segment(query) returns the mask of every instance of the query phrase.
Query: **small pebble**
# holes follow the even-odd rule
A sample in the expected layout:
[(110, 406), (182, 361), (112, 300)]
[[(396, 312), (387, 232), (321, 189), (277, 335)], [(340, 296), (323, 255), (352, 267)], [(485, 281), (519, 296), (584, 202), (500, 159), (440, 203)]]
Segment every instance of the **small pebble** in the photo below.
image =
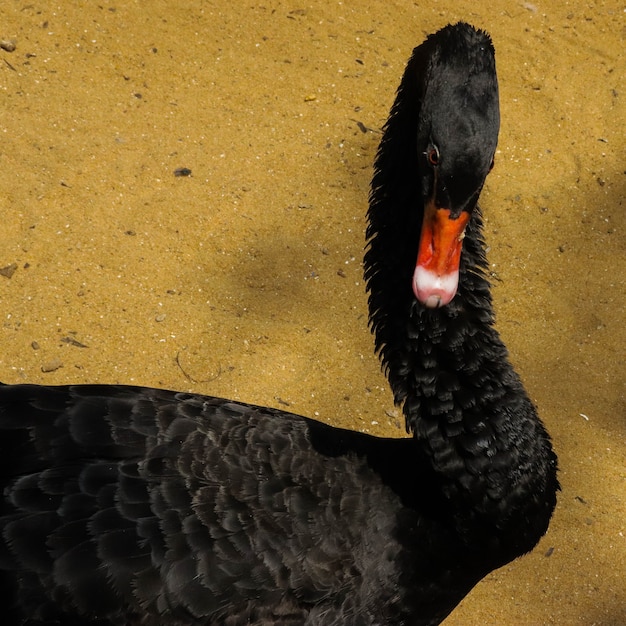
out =
[(13, 263), (13, 264), (0, 268), (0, 275), (1, 275), (9, 279), (13, 276), (18, 267), (17, 263)]
[(47, 373), (53, 372), (64, 366), (62, 362), (59, 358), (55, 358), (45, 363), (41, 367), (42, 372)]
[(16, 47), (16, 46), (15, 42), (8, 40), (0, 40), (0, 48), (5, 51), (10, 52), (11, 52), (15, 51)]
[(40, 347), (37, 341), (32, 341), (31, 344), (32, 349), (37, 350), (39, 350)]
[(164, 314), (159, 314), (155, 317), (155, 321), (158, 322), (162, 322), (166, 319), (166, 315)]
[(191, 176), (192, 172), (192, 170), (188, 168), (184, 167), (180, 168), (177, 168), (174, 172), (175, 177), (186, 177)]

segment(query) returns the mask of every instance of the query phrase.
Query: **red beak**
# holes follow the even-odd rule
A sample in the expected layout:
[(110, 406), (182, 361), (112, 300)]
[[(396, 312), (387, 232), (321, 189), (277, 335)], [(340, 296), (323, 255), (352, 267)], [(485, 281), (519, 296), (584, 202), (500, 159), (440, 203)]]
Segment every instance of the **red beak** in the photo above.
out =
[(417, 299), (427, 307), (434, 308), (448, 304), (456, 293), (458, 285), (460, 257), (465, 230), (470, 217), (468, 212), (463, 211), (454, 219), (449, 209), (435, 207), (434, 201), (429, 201), (425, 207), (417, 260), (413, 280), (413, 290)]

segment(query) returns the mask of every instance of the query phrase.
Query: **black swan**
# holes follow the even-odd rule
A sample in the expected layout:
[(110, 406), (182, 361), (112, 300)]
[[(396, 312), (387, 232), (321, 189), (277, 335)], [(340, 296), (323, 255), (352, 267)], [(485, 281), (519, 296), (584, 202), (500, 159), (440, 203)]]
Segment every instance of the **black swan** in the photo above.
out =
[(371, 197), (365, 270), (373, 331), (397, 402), (402, 405), (411, 438), (387, 439), (345, 430), (277, 410), (192, 394), (125, 386), (63, 386), (7, 385), (0, 387), (0, 477), (4, 488), (0, 520), (1, 624), (202, 625), (438, 625), (479, 580), (489, 572), (532, 549), (546, 530), (557, 498), (556, 460), (549, 438), (510, 363), (494, 324), (476, 201), (493, 159), (499, 125), (494, 53), (488, 34), (461, 23), (440, 30), (412, 52), (379, 149)]

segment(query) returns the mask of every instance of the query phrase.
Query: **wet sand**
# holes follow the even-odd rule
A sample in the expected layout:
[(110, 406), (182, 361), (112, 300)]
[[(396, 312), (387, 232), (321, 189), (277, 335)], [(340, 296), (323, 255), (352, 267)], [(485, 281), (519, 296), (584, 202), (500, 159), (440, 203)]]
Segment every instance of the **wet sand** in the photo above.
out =
[[(0, 38), (15, 41), (15, 51), (0, 50), (2, 103), (0, 158), (3, 226), (0, 253), (1, 380), (8, 383), (126, 383), (188, 390), (277, 407), (367, 432), (403, 436), (404, 429), (375, 357), (368, 329), (361, 263), (369, 181), (380, 132), (411, 49), (444, 24), (464, 19), (491, 32), (497, 53), (503, 123), (495, 166), (482, 196), (499, 329), (553, 439), (560, 459), (562, 490), (550, 531), (533, 553), (496, 572), (479, 584), (447, 621), (446, 625), (626, 625), (626, 428), (624, 398), (624, 224), (625, 193), (624, 12), (619, 2), (430, 2), (427, 9), (396, 1), (297, 3), (170, 2), (159, 0), (146, 2), (5, 2), (0, 10)], [(190, 168), (191, 176), (174, 176), (177, 168)]]

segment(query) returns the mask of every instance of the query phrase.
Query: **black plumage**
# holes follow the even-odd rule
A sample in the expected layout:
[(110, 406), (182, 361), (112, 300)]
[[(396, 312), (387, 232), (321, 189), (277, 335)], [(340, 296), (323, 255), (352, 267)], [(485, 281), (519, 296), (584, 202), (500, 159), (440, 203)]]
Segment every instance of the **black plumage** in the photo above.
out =
[[(230, 625), (257, 624), (351, 626), (438, 624), (485, 574), (533, 548), (546, 529), (556, 500), (556, 460), (548, 436), (510, 363), (494, 324), (476, 201), (492, 160), (497, 136), (497, 87), (492, 45), (487, 35), (461, 23), (441, 30), (415, 50), (405, 72), (378, 154), (370, 204), (365, 272), (370, 298), (370, 321), (396, 400), (403, 408), (411, 438), (387, 439), (344, 430), (281, 411), (197, 395), (137, 387), (4, 385), (0, 387), (0, 476), (4, 495), (0, 511), (0, 610), (3, 624)], [(410, 287), (427, 199), (449, 208), (453, 220), (468, 212), (457, 294), (443, 307), (438, 295), (424, 305)]]

